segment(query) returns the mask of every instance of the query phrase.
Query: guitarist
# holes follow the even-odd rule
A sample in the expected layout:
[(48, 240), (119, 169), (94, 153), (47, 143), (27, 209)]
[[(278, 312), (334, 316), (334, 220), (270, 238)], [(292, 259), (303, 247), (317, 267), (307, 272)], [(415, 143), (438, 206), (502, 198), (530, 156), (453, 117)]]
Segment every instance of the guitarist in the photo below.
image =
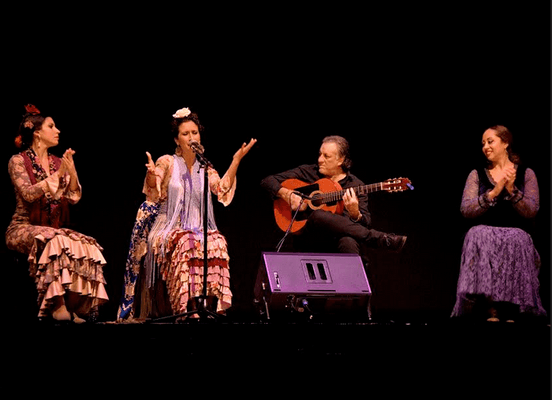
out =
[(293, 211), (300, 206), (302, 211), (307, 210), (307, 204), (292, 190), (284, 187), (280, 184), (287, 179), (299, 179), (307, 184), (311, 184), (323, 178), (327, 178), (339, 183), (345, 191), (343, 198), (344, 210), (342, 215), (334, 214), (328, 211), (320, 210), (315, 210), (310, 213), (303, 233), (300, 237), (300, 246), (303, 251), (314, 251), (350, 253), (361, 254), (361, 245), (365, 244), (371, 247), (384, 248), (395, 252), (401, 251), (408, 237), (385, 233), (370, 228), (371, 218), (368, 208), (368, 198), (366, 194), (357, 196), (351, 188), (365, 184), (361, 180), (349, 172), (352, 162), (349, 155), (349, 144), (345, 138), (338, 136), (329, 136), (323, 139), (318, 158), (318, 164), (305, 165), (277, 174), (269, 176), (262, 180), (261, 186), (275, 198), (280, 198), (285, 200)]

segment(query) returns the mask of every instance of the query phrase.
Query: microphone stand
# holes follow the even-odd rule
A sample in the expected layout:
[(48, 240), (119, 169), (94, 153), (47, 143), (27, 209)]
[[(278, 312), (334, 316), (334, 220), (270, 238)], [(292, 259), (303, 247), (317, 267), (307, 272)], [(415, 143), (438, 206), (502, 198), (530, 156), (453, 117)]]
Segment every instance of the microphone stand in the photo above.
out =
[[(200, 163), (204, 171), (203, 202), (203, 239), (204, 243), (203, 250), (204, 254), (203, 263), (203, 285), (202, 294), (193, 298), (196, 309), (182, 313), (158, 318), (151, 321), (156, 322), (171, 319), (185, 318), (198, 313), (200, 322), (210, 319), (218, 319), (220, 316), (215, 312), (209, 310), (207, 307), (208, 263), (208, 205), (209, 185), (207, 168), (212, 166), (212, 165), (203, 154), (203, 151), (194, 146), (191, 146), (193, 151), (196, 153), (196, 157)], [(212, 296), (214, 299), (212, 305), (215, 311), (218, 299), (216, 296)]]
[(301, 199), (300, 204), (293, 215), (289, 225), (284, 235), (280, 241), (278, 243), (276, 248), (276, 252), (280, 252), (281, 249), (285, 241), (288, 236), (295, 221), (297, 217), (301, 207), (305, 200), (312, 200), (312, 197), (311, 197), (300, 192), (294, 190), (292, 193), (302, 198)]

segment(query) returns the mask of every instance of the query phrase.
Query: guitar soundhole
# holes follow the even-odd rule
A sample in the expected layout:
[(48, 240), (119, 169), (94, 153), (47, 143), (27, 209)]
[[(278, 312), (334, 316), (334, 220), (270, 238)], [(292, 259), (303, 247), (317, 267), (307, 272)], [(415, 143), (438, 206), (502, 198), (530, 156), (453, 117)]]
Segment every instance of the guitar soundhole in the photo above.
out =
[(319, 194), (314, 194), (316, 195), (312, 196), (311, 204), (315, 207), (320, 207), (324, 204), (322, 196)]

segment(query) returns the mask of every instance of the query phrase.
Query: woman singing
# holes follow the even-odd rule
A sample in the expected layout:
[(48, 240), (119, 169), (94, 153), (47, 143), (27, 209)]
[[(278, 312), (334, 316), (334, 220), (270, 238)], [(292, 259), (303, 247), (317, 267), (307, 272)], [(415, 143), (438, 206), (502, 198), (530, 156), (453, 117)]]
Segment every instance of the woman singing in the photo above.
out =
[[(203, 248), (203, 189), (205, 168), (202, 167), (190, 145), (193, 140), (200, 145), (203, 128), (197, 115), (184, 107), (173, 115), (173, 138), (177, 146), (174, 155), (164, 155), (154, 163), (150, 154), (146, 153), (148, 158), (147, 171), (143, 190), (147, 199), (140, 207), (133, 230), (125, 274), (125, 290), (118, 314), (118, 321), (134, 317), (136, 305), (140, 310), (140, 319), (153, 316), (185, 313), (188, 309), (188, 301), (202, 294), (204, 257)], [(210, 195), (207, 208), (208, 228), (208, 282), (207, 295), (218, 298), (216, 311), (222, 313), (231, 306), (232, 295), (230, 289), (227, 244), (225, 238), (218, 230), (215, 222)], [(254, 138), (248, 144), (244, 143), (234, 155), (233, 160), (226, 174), (221, 178), (215, 169), (207, 167), (209, 189), (223, 205), (227, 206), (233, 200), (236, 184), (236, 172), (242, 159), (256, 142)], [(169, 299), (170, 307), (164, 307), (164, 298)]]
[(27, 105), (15, 142), (21, 152), (11, 157), (8, 166), (8, 170), (15, 189), (16, 209), (6, 233), (7, 248), (27, 255), (30, 267), (30, 275), (34, 278), (38, 294), (39, 318), (50, 316), (57, 320), (72, 320), (77, 323), (85, 322), (81, 317), (97, 315), (97, 306), (108, 300), (104, 284), (103, 267), (105, 263), (101, 248), (94, 239), (64, 227), (68, 222), (68, 204), (76, 204), (81, 199), (81, 188), (73, 160), (74, 150), (67, 149), (61, 159), (49, 153), (50, 148), (58, 145), (60, 133), (51, 117), (42, 115), (34, 105)]
[(539, 208), (539, 189), (534, 171), (521, 165), (519, 158), (512, 150), (513, 135), (506, 127), (498, 125), (485, 130), (482, 139), (482, 150), (488, 162), (487, 168), (474, 169), (468, 177), (464, 190), (461, 207), (461, 211), (464, 217), (472, 219), (474, 225), (468, 232), (464, 241), (457, 290), (457, 299), (452, 316), (466, 315), (481, 305), (489, 321), (512, 320), (520, 313), (539, 315), (546, 315), (540, 300), (538, 275), (540, 266), (540, 258), (528, 232)]

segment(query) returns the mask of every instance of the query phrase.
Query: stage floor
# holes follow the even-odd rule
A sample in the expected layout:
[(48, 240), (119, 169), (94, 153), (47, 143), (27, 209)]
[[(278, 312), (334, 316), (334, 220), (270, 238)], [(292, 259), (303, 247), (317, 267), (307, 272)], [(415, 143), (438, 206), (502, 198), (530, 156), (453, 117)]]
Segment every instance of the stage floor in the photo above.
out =
[[(168, 322), (119, 323), (104, 322), (78, 325), (71, 323), (61, 324), (40, 322), (15, 325), (5, 329), (15, 335), (11, 338), (16, 341), (25, 341), (28, 336), (38, 337), (45, 341), (51, 340), (77, 344), (85, 340), (90, 339), (109, 347), (129, 346), (150, 347), (153, 354), (156, 346), (175, 340), (186, 342), (186, 346), (176, 346), (173, 350), (185, 356), (205, 355), (214, 351), (241, 357), (249, 355), (257, 356), (261, 350), (265, 354), (293, 357), (312, 356), (351, 356), (356, 357), (364, 355), (388, 357), (395, 355), (419, 356), (439, 352), (440, 348), (458, 352), (475, 352), (490, 348), (508, 350), (514, 354), (517, 349), (529, 354), (531, 350), (539, 354), (550, 355), (550, 325), (543, 323), (493, 323), (489, 322), (471, 323), (451, 319), (450, 321), (432, 322), (362, 322), (358, 323), (336, 322), (234, 322), (208, 321)], [(216, 342), (224, 345), (216, 346), (208, 345)]]
[(448, 394), (463, 390), (467, 394), (489, 389), (489, 396), (499, 390), (509, 394), (516, 391), (531, 399), (550, 398), (550, 328), (549, 324), (468, 323), (449, 320), (429, 323), (343, 323), (283, 322), (277, 323), (219, 322), (117, 324), (106, 323), (77, 325), (73, 324), (62, 325), (39, 323), (6, 326), (4, 360), (19, 370), (37, 367), (35, 361), (45, 365), (56, 359), (60, 366), (76, 354), (82, 358), (80, 364), (73, 364), (76, 369), (83, 367), (96, 369), (102, 380), (124, 380), (138, 386), (144, 373), (151, 380), (151, 374), (172, 375), (182, 373), (189, 377), (194, 368), (217, 377), (225, 376), (244, 381), (272, 381), (278, 377), (278, 382), (304, 382), (307, 376), (309, 384), (324, 387), (344, 385), (361, 390), (366, 387), (422, 394), (435, 393), (436, 398), (449, 398), (438, 387), (447, 386)]

